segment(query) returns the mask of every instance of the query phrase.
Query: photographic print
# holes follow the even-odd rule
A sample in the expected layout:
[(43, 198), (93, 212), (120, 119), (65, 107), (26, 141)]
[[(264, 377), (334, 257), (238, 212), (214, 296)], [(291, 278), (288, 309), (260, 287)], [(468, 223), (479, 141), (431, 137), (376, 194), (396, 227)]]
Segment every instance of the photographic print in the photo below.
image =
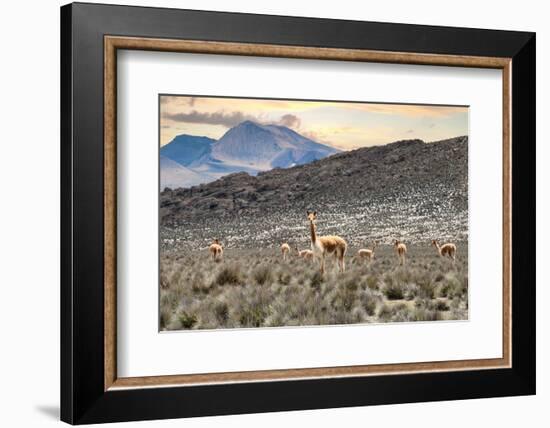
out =
[(250, 328), (458, 320), (468, 320), (468, 106), (197, 96), (161, 94), (159, 98), (159, 325), (161, 331), (204, 329)]

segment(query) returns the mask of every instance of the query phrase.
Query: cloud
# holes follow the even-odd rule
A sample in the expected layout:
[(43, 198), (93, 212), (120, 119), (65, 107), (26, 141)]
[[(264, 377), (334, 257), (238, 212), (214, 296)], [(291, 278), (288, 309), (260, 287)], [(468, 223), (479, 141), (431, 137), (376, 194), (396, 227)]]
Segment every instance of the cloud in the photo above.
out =
[(327, 135), (322, 132), (318, 132), (310, 130), (311, 131), (301, 131), (300, 134), (316, 142), (327, 145), (334, 146), (336, 145), (326, 139)]
[[(229, 128), (247, 120), (262, 124), (273, 124), (280, 125), (295, 129), (299, 129), (301, 125), (301, 120), (298, 116), (291, 114), (285, 114), (276, 122), (270, 121), (266, 121), (264, 117), (245, 113), (238, 111), (226, 112), (228, 111), (206, 112), (201, 112), (194, 110), (188, 113), (178, 112), (172, 112), (166, 111), (162, 113), (162, 119), (178, 122), (200, 124), (219, 125)], [(189, 102), (190, 106), (193, 102), (191, 97)]]
[(181, 122), (201, 124), (219, 125), (227, 127), (232, 127), (246, 120), (258, 121), (257, 117), (239, 112), (228, 112), (220, 111), (211, 113), (205, 112), (205, 113), (194, 110), (188, 113), (174, 113), (164, 112), (162, 118), (177, 122)]
[(299, 129), (301, 125), (301, 119), (295, 115), (291, 114), (284, 114), (280, 119), (278, 123), (280, 125), (295, 129)]

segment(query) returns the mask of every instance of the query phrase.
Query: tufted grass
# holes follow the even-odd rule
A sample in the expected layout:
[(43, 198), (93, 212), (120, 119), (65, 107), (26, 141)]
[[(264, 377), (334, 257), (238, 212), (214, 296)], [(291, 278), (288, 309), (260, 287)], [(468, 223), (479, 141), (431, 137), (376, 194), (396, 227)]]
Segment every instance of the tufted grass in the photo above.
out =
[(161, 258), (159, 319), (161, 330), (244, 328), (422, 321), (463, 320), (468, 318), (468, 273), (466, 245), (459, 246), (459, 254), (455, 266), (448, 259), (442, 259), (427, 245), (409, 245), (408, 259), (404, 266), (400, 266), (390, 246), (378, 247), (375, 261), (362, 263), (353, 259), (354, 249), (349, 249), (346, 259), (346, 273), (338, 274), (335, 261), (327, 259), (327, 272), (323, 277), (319, 272), (318, 265), (295, 257), (282, 261), (278, 248), (247, 250), (226, 248), (223, 262), (211, 262), (206, 251), (199, 254), (163, 253)]

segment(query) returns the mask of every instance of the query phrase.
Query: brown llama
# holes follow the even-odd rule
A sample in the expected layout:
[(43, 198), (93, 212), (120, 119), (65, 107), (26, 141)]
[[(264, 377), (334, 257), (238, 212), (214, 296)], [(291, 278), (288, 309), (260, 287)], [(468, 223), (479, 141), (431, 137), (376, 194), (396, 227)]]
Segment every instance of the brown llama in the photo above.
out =
[(439, 244), (438, 240), (432, 240), (432, 246), (434, 246), (437, 250), (441, 258), (447, 256), (453, 260), (453, 262), (455, 261), (456, 249), (456, 245), (452, 243), (448, 243), (441, 245)]
[(372, 246), (372, 249), (360, 249), (357, 251), (356, 258), (359, 260), (366, 260), (370, 262), (374, 257), (375, 259), (375, 249), (378, 243), (378, 242), (375, 241)]
[(283, 257), (283, 261), (285, 261), (287, 256), (288, 255), (290, 251), (290, 247), (288, 243), (287, 244), (286, 242), (282, 244), (280, 248), (281, 248), (282, 255)]
[(347, 248), (347, 244), (345, 240), (338, 236), (331, 235), (318, 237), (316, 233), (316, 220), (317, 216), (316, 212), (311, 212), (307, 211), (307, 217), (310, 223), (311, 245), (311, 250), (314, 257), (319, 259), (320, 263), (320, 270), (323, 275), (325, 272), (325, 256), (328, 254), (334, 254), (338, 264), (340, 273), (345, 271), (345, 256)]
[(303, 259), (307, 261), (312, 261), (313, 259), (313, 251), (309, 249), (300, 250), (296, 247), (295, 249), (298, 257)]
[(212, 260), (215, 261), (219, 261), (222, 259), (223, 255), (223, 247), (219, 241), (218, 239), (214, 239), (213, 243), (209, 246), (209, 252)]
[(396, 252), (398, 258), (400, 262), (400, 265), (403, 265), (405, 262), (405, 257), (407, 252), (407, 248), (406, 245), (398, 240), (394, 240), (394, 248)]

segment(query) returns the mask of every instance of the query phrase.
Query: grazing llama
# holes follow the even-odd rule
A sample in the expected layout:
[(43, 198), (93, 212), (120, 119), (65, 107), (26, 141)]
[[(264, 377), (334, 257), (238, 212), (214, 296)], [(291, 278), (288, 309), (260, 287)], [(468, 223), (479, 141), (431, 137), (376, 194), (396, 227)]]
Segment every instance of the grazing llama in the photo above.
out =
[(345, 240), (338, 236), (331, 235), (318, 237), (316, 233), (316, 219), (317, 217), (316, 212), (311, 212), (307, 211), (307, 217), (310, 223), (311, 243), (311, 249), (314, 257), (320, 259), (320, 270), (323, 275), (325, 272), (325, 258), (326, 254), (334, 254), (337, 260), (340, 273), (345, 271), (345, 261), (344, 259), (347, 247), (347, 244)]
[(312, 261), (313, 259), (313, 251), (309, 249), (299, 250), (296, 246), (296, 250), (298, 257), (305, 259), (303, 260)]
[(209, 252), (212, 260), (214, 261), (218, 261), (222, 259), (223, 255), (223, 248), (218, 239), (214, 239), (213, 243), (209, 246)]
[(394, 248), (398, 257), (400, 261), (400, 265), (403, 265), (405, 262), (405, 257), (407, 252), (407, 248), (406, 245), (398, 240), (394, 240)]
[(359, 260), (367, 260), (370, 262), (375, 256), (375, 249), (378, 243), (379, 242), (374, 242), (372, 246), (372, 249), (360, 249), (357, 251), (356, 258)]
[(447, 243), (440, 246), (438, 240), (432, 240), (432, 246), (433, 246), (437, 249), (440, 256), (441, 257), (443, 257), (447, 256), (453, 260), (453, 262), (455, 261), (456, 249), (456, 245), (452, 243)]
[(283, 257), (283, 261), (285, 261), (287, 256), (290, 251), (290, 247), (288, 243), (283, 243), (280, 248), (281, 248), (282, 255)]

